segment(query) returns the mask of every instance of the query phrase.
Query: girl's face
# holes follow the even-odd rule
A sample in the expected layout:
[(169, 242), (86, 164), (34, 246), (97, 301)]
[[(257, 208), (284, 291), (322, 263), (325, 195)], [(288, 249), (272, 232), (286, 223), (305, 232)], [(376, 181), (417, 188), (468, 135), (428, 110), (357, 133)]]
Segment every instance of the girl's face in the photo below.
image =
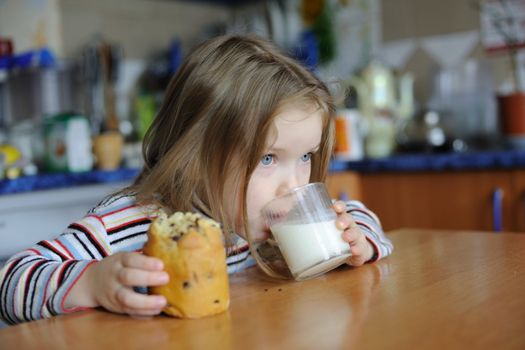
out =
[[(292, 105), (285, 108), (275, 118), (275, 133), (271, 134), (267, 141), (266, 150), (250, 180), (247, 191), (247, 218), (250, 231), (255, 238), (264, 238), (269, 234), (269, 229), (262, 220), (261, 213), (262, 207), (271, 200), (296, 187), (304, 185), (309, 182), (311, 170), (311, 155), (319, 150), (322, 133), (322, 115), (320, 110), (312, 108), (299, 107)], [(244, 236), (245, 234), (242, 229), (237, 231)]]

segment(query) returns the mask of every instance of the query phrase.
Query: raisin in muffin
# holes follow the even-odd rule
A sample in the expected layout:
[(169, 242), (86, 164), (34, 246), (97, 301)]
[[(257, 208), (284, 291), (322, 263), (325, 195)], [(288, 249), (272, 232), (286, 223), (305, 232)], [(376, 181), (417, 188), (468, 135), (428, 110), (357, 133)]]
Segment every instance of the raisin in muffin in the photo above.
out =
[(169, 315), (184, 318), (197, 318), (215, 314), (225, 311), (229, 305), (229, 287), (225, 252), (222, 232), (218, 223), (199, 214), (177, 212), (170, 216), (162, 212), (152, 223), (148, 232), (148, 240), (143, 250), (146, 255), (157, 257), (164, 261), (165, 269), (170, 277), (169, 283), (163, 286), (150, 287), (150, 293), (164, 295), (169, 303), (163, 311)]

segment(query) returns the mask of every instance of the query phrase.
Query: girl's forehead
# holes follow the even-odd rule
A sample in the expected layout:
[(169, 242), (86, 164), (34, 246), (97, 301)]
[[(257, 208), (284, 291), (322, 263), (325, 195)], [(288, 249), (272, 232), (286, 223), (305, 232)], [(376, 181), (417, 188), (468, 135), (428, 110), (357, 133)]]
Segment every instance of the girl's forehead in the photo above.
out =
[(323, 124), (323, 115), (321, 109), (307, 108), (299, 108), (297, 107), (284, 109), (274, 118), (274, 125), (266, 143), (268, 148), (280, 148), (285, 145), (289, 145), (295, 142), (300, 146), (309, 148), (318, 145), (321, 139)]
[(289, 103), (284, 105), (279, 108), (275, 117), (274, 123), (296, 123), (301, 121), (304, 119), (312, 117), (322, 117), (322, 112), (320, 108), (312, 103), (304, 102), (305, 103), (295, 102), (293, 103)]

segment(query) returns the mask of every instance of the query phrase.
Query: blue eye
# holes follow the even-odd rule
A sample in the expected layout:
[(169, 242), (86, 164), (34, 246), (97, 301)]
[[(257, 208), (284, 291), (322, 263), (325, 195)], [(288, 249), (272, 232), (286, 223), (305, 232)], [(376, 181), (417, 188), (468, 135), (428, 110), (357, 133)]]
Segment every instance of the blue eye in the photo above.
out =
[(304, 162), (309, 162), (311, 160), (312, 154), (310, 151), (309, 153), (307, 153), (301, 156), (301, 160)]
[(269, 154), (265, 154), (261, 159), (261, 164), (265, 166), (271, 165), (273, 163), (274, 159), (274, 155)]

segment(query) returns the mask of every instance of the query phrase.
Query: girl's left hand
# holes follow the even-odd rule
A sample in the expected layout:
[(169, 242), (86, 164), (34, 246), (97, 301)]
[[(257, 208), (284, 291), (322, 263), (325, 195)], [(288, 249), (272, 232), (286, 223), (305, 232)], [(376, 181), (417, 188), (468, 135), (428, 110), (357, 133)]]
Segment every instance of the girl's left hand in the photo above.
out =
[(346, 212), (346, 204), (342, 201), (336, 201), (334, 204), (334, 208), (337, 214), (336, 226), (343, 231), (342, 236), (343, 240), (350, 244), (351, 257), (345, 262), (349, 265), (354, 266), (360, 266), (362, 265), (373, 257), (374, 249), (370, 242), (369, 243), (359, 226), (356, 224), (351, 215)]

